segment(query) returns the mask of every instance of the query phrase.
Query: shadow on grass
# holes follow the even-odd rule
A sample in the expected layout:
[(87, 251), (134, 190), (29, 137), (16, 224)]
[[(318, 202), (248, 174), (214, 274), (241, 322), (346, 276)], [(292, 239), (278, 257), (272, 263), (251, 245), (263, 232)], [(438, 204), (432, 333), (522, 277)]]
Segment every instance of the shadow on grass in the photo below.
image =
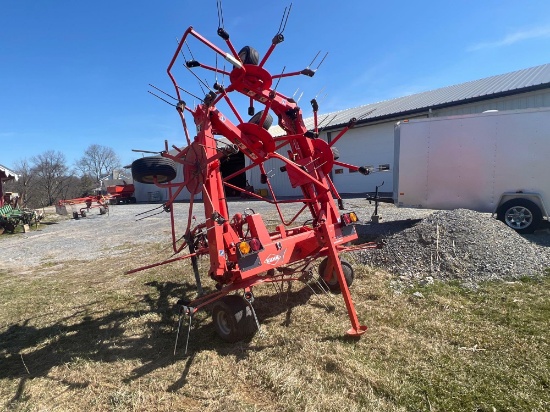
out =
[[(170, 302), (186, 296), (195, 296), (195, 286), (189, 283), (151, 282), (145, 285), (155, 288), (155, 292), (148, 293), (142, 298), (152, 312), (159, 314), (161, 319), (145, 320), (138, 334), (127, 333), (128, 320), (141, 317), (148, 312), (142, 309), (130, 310), (115, 310), (105, 314), (101, 307), (101, 302), (95, 302), (75, 308), (74, 314), (58, 320), (53, 324), (40, 328), (33, 326), (30, 319), (9, 326), (0, 335), (0, 379), (20, 379), (18, 387), (8, 406), (24, 400), (25, 386), (28, 379), (39, 377), (47, 377), (52, 368), (81, 361), (112, 363), (122, 360), (139, 360), (142, 365), (134, 370), (125, 382), (131, 381), (185, 358), (185, 366), (181, 377), (170, 386), (170, 390), (177, 390), (184, 386), (195, 355), (205, 350), (218, 352), (222, 356), (232, 355), (241, 360), (246, 359), (250, 351), (262, 351), (266, 346), (251, 345), (251, 339), (233, 344), (223, 342), (216, 334), (209, 315), (211, 309), (207, 307), (199, 312), (201, 316), (194, 316), (189, 345), (189, 356), (184, 355), (187, 332), (187, 318), (182, 325), (176, 357), (173, 353), (177, 327), (177, 316)], [(292, 308), (308, 302), (315, 293), (307, 286), (296, 282), (291, 285), (280, 287), (277, 294), (256, 297), (254, 307), (260, 323), (267, 323), (280, 314), (285, 314), (284, 327), (292, 324)], [(318, 303), (319, 299), (313, 299), (312, 304)], [(89, 384), (78, 384), (84, 387)]]
[[(172, 324), (173, 330), (165, 337), (164, 349), (162, 355), (150, 360), (134, 370), (131, 376), (127, 378), (126, 382), (137, 379), (157, 369), (166, 367), (175, 361), (185, 359), (185, 366), (181, 376), (168, 390), (176, 391), (182, 388), (187, 382), (187, 376), (195, 356), (202, 351), (215, 351), (221, 356), (233, 356), (239, 361), (247, 359), (250, 352), (257, 352), (269, 347), (268, 345), (251, 345), (253, 336), (236, 343), (227, 343), (221, 340), (217, 335), (211, 320), (211, 305), (201, 310), (202, 316), (194, 315), (188, 343), (187, 338), (189, 323), (189, 317), (183, 317), (175, 357), (173, 353), (176, 343), (177, 321), (174, 310), (169, 313), (165, 309), (171, 310), (168, 302), (174, 298), (185, 298), (186, 294), (173, 293), (178, 291), (177, 284), (169, 283), (152, 282), (147, 285), (156, 287), (159, 294), (159, 299), (148, 301), (152, 308), (164, 313), (168, 316), (163, 318), (163, 323)], [(285, 284), (286, 288), (277, 289), (277, 293), (272, 295), (255, 297), (253, 305), (260, 324), (267, 324), (280, 314), (286, 314), (282, 326), (289, 326), (292, 322), (292, 308), (308, 303), (314, 292), (307, 286), (296, 282), (292, 284)], [(187, 288), (188, 298), (195, 294), (194, 287)], [(311, 302), (312, 305), (317, 306), (317, 302)], [(187, 345), (188, 353), (184, 354)]]

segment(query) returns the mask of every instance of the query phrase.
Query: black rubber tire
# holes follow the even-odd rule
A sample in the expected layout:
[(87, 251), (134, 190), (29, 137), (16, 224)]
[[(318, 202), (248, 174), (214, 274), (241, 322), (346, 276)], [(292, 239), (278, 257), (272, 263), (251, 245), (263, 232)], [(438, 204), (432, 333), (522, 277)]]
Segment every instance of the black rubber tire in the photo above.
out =
[(231, 343), (239, 341), (252, 335), (257, 330), (252, 310), (246, 301), (240, 295), (228, 295), (215, 302), (213, 308), (213, 320), (216, 331), (220, 338), (225, 341)]
[(145, 157), (136, 160), (131, 164), (132, 178), (138, 182), (146, 184), (154, 184), (154, 177), (156, 176), (158, 182), (161, 183), (169, 182), (175, 178), (177, 174), (177, 168), (175, 163), (173, 160), (161, 157)]
[(99, 210), (99, 214), (102, 215), (106, 214), (107, 212), (107, 211), (106, 207), (100, 207)]
[[(328, 273), (327, 273), (328, 260), (328, 256), (319, 264), (319, 275), (326, 284), (330, 290), (337, 293), (341, 291), (340, 285), (339, 283), (334, 269), (331, 277), (327, 280)], [(343, 269), (344, 275), (348, 288), (352, 285), (354, 278), (354, 271), (352, 265), (348, 262), (346, 260), (340, 259), (341, 264)]]
[(542, 213), (539, 207), (533, 202), (529, 200), (520, 198), (516, 198), (508, 201), (499, 207), (497, 214), (497, 218), (520, 234), (524, 234), (533, 233), (536, 229), (540, 227), (542, 220)]
[(79, 213), (77, 212), (73, 212), (73, 218), (76, 220), (80, 219), (79, 218)]
[[(259, 124), (260, 121), (263, 115), (263, 110), (261, 110), (253, 116), (250, 119), (248, 123)], [(273, 122), (273, 117), (268, 113), (264, 122), (262, 126), (265, 130), (269, 130)]]
[(86, 211), (81, 211), (80, 213), (83, 218), (87, 216), (87, 215)]
[(250, 46), (244, 46), (238, 53), (239, 57), (244, 64), (247, 64), (258, 65), (259, 61), (259, 54), (257, 50)]
[(135, 204), (137, 201), (138, 200), (134, 197), (130, 197), (130, 198), (129, 200), (131, 204)]

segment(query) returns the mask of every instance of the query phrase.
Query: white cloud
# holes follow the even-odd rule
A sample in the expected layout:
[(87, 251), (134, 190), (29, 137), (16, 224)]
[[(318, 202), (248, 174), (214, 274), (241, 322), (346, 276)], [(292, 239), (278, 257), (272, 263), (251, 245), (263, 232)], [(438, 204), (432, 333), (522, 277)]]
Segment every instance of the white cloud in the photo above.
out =
[(528, 30), (520, 31), (507, 35), (503, 39), (492, 42), (484, 42), (476, 44), (468, 48), (468, 51), (475, 51), (489, 48), (493, 48), (507, 46), (520, 42), (531, 39), (543, 38), (550, 37), (550, 27), (541, 27)]

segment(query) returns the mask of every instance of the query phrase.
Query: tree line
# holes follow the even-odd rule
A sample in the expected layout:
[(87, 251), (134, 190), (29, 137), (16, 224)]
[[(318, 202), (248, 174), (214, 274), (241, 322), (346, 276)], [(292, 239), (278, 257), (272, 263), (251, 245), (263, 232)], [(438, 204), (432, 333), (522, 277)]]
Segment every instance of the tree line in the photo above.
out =
[(19, 160), (13, 165), (12, 170), (19, 175), (19, 180), (6, 182), (4, 192), (18, 192), (20, 200), (20, 205), (30, 208), (39, 208), (53, 205), (58, 199), (70, 199), (83, 197), (94, 194), (101, 185), (102, 177), (111, 174), (113, 170), (121, 168), (120, 160), (112, 148), (92, 143), (85, 151), (82, 157), (76, 161), (71, 168), (68, 163), (64, 154), (58, 151), (49, 150), (35, 156)]

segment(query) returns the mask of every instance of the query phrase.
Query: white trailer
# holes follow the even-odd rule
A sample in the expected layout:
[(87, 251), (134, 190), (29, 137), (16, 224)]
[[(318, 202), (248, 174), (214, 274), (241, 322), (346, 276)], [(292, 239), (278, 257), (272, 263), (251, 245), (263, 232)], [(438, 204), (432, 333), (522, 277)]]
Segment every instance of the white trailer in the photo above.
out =
[(521, 233), (529, 233), (540, 227), (543, 220), (549, 220), (548, 209), (550, 205), (550, 108), (528, 110), (492, 112), (471, 115), (429, 118), (398, 122), (395, 127), (395, 146), (393, 200), (398, 207), (424, 208), (450, 210), (460, 208), (492, 213), (509, 226)]

